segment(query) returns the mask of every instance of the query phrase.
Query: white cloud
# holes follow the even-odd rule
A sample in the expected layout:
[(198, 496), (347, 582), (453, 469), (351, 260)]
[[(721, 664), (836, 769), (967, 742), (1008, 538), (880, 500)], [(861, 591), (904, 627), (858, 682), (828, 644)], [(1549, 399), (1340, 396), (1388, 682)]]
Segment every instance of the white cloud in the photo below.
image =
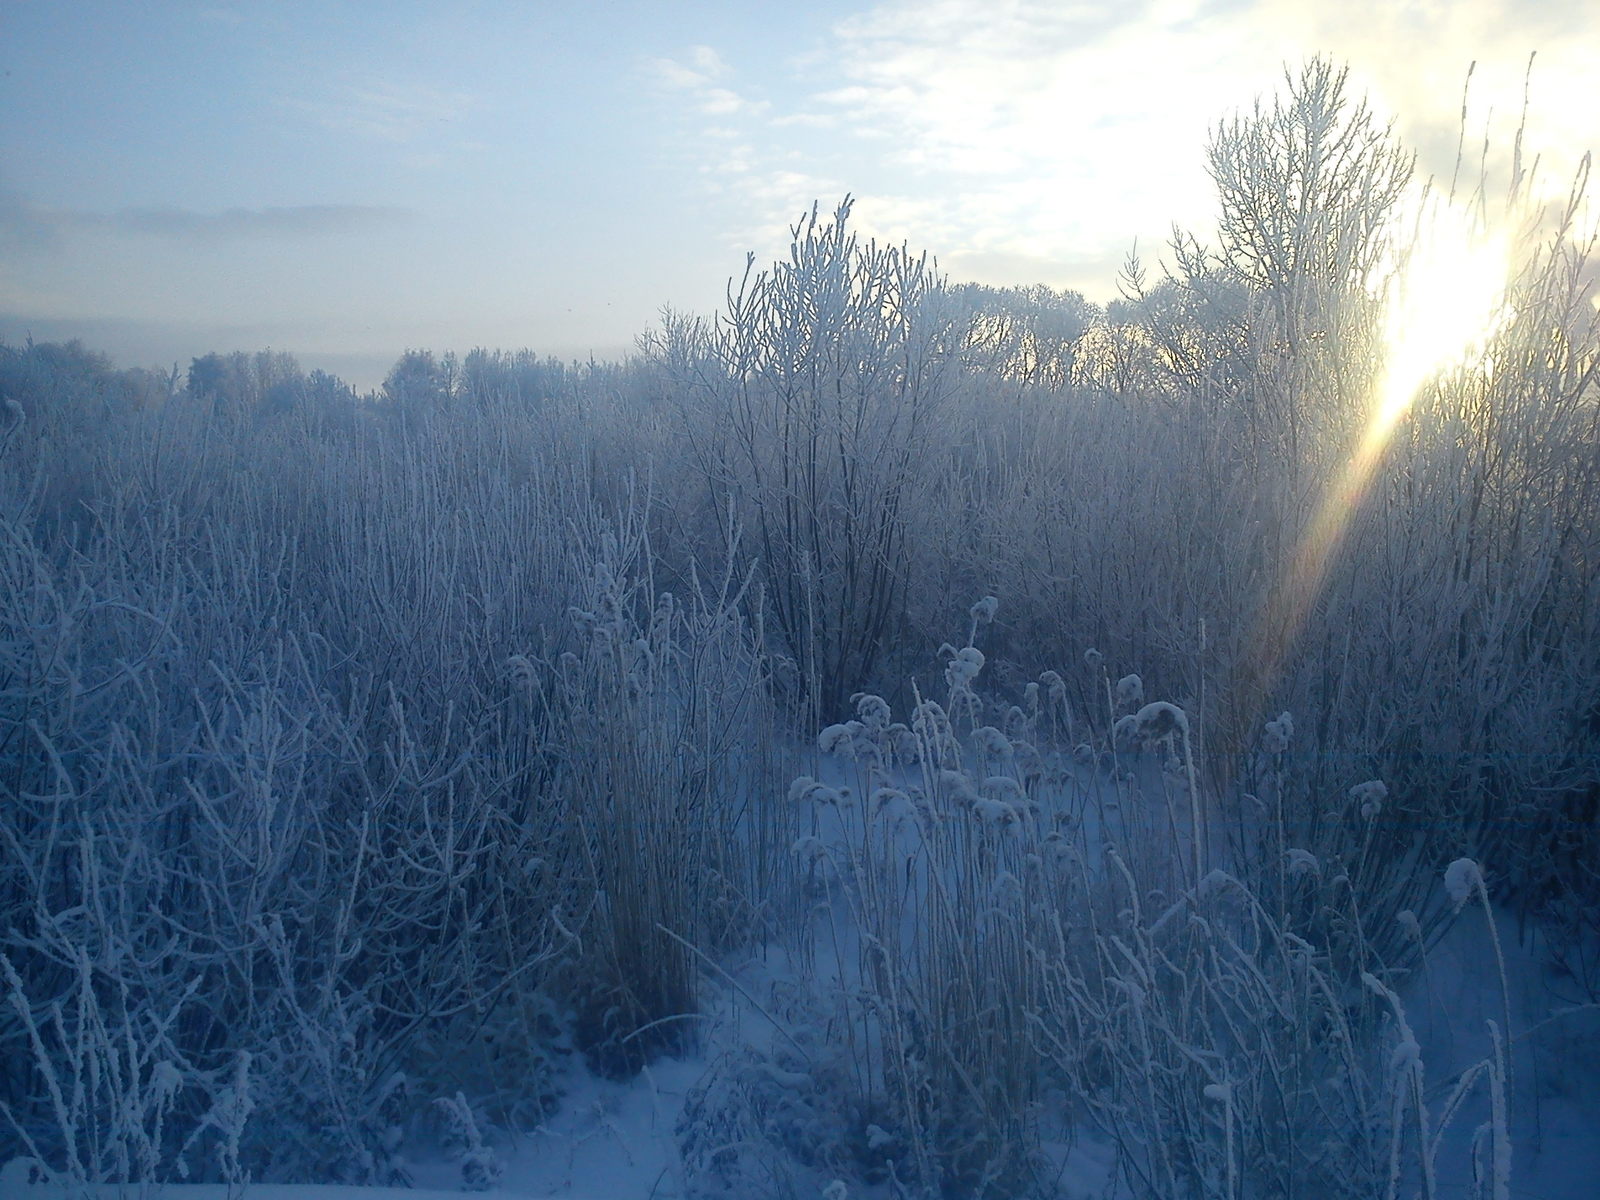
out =
[(688, 50), (689, 58), (694, 68), (708, 78), (715, 79), (728, 73), (728, 66), (714, 48), (706, 45), (695, 45)]
[[(708, 173), (722, 191), (744, 196), (743, 234), (784, 210), (783, 225), (814, 197), (831, 204), (848, 186), (858, 194), (857, 224), (865, 231), (933, 250), (946, 264), (1013, 274), (1032, 269), (1039, 280), (1110, 296), (1117, 267), (1136, 239), (1148, 262), (1176, 223), (1206, 237), (1215, 212), (1203, 155), (1218, 120), (1280, 90), (1284, 71), (1319, 53), (1350, 63), (1352, 83), (1418, 152), (1425, 171), (1448, 173), (1455, 147), (1463, 79), (1476, 58), (1470, 143), (1493, 105), (1499, 145), (1509, 147), (1527, 53), (1538, 47), (1527, 141), (1545, 150), (1546, 180), (1566, 181), (1582, 150), (1600, 148), (1600, 110), (1592, 102), (1592, 63), (1600, 53), (1600, 28), (1560, 0), (1371, 0), (1335, 5), (1289, 5), (1266, 0), (1174, 0), (1061, 4), (1046, 0), (892, 0), (835, 24), (821, 47), (792, 61), (792, 77), (769, 84), (800, 89), (772, 111), (741, 104), (726, 83), (734, 68), (708, 47), (695, 47), (676, 68), (697, 109), (739, 115), (760, 128), (746, 139), (762, 148), (737, 166), (708, 157)], [(771, 244), (772, 231), (746, 244)]]
[(762, 115), (771, 107), (767, 102), (748, 98), (732, 88), (717, 82), (731, 74), (730, 68), (713, 48), (701, 45), (692, 47), (687, 51), (687, 63), (670, 58), (655, 58), (648, 60), (648, 66), (659, 84), (686, 95), (700, 114), (713, 117), (727, 117), (739, 114)]

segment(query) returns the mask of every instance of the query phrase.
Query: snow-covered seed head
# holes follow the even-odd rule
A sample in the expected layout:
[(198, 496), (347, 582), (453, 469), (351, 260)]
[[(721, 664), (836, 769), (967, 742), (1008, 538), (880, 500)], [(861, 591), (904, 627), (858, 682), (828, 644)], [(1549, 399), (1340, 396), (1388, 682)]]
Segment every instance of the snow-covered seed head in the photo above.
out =
[(1022, 882), (1011, 872), (1003, 870), (996, 876), (991, 887), (990, 896), (991, 907), (1003, 914), (1016, 912), (1021, 908), (1025, 894)]
[(1028, 798), (1022, 786), (1013, 778), (1009, 776), (996, 775), (985, 778), (982, 785), (983, 792), (993, 797), (1015, 804), (1025, 804)]
[(812, 779), (807, 776), (802, 776), (791, 786), (789, 796), (792, 803), (810, 803), (839, 806), (844, 800), (844, 794), (837, 789)]
[(1137, 718), (1132, 715), (1125, 715), (1116, 721), (1112, 729), (1113, 740), (1119, 750), (1132, 749), (1139, 740)]
[(1155, 741), (1176, 733), (1188, 734), (1188, 719), (1182, 709), (1166, 701), (1157, 701), (1144, 705), (1134, 716), (1138, 736), (1145, 741)]
[(1262, 738), (1262, 748), (1268, 754), (1280, 754), (1287, 750), (1293, 733), (1293, 723), (1288, 713), (1282, 713), (1279, 717), (1265, 723)]
[(1370, 821), (1378, 816), (1388, 795), (1388, 789), (1382, 781), (1370, 780), (1350, 788), (1348, 795), (1351, 803), (1358, 806), (1362, 817)]
[(970, 616), (975, 622), (986, 623), (992, 622), (996, 614), (998, 606), (997, 598), (988, 594), (972, 605), (969, 611)]
[(1115, 686), (1114, 696), (1119, 706), (1130, 708), (1143, 703), (1144, 691), (1141, 677), (1136, 674), (1130, 674), (1119, 679)]
[(823, 842), (817, 837), (808, 835), (800, 838), (792, 845), (792, 852), (804, 863), (810, 863), (819, 862), (827, 858), (827, 851)]
[(850, 727), (858, 722), (831, 725), (825, 728), (818, 737), (818, 746), (822, 753), (843, 755), (851, 757), (855, 757), (855, 730)]
[(1481, 870), (1478, 864), (1470, 858), (1462, 857), (1452, 862), (1445, 871), (1444, 880), (1446, 889), (1457, 909), (1467, 902), (1475, 892), (1484, 888)]
[(1020, 739), (1013, 742), (1013, 760), (1018, 771), (1024, 779), (1033, 779), (1042, 777), (1044, 773), (1044, 761), (1038, 750), (1030, 743)]
[(1091, 745), (1085, 742), (1077, 745), (1073, 752), (1073, 761), (1081, 766), (1090, 766), (1094, 761), (1094, 751)]
[(981, 671), (985, 661), (982, 653), (972, 646), (966, 646), (957, 651), (945, 671), (947, 683), (952, 690), (965, 690)]
[(1003, 801), (981, 796), (971, 800), (971, 810), (976, 818), (987, 828), (996, 829), (1008, 829), (1020, 825), (1020, 817), (1016, 807)]
[(975, 745), (986, 754), (997, 757), (1009, 756), (1013, 751), (1012, 742), (994, 726), (983, 726), (974, 730), (972, 736)]
[(920, 748), (917, 738), (908, 727), (900, 723), (896, 723), (889, 726), (886, 731), (891, 751), (895, 758), (904, 763), (916, 763), (920, 757)]
[(939, 771), (939, 790), (954, 803), (968, 802), (976, 798), (977, 794), (970, 779), (964, 772), (948, 769)]
[(507, 674), (514, 685), (525, 690), (531, 690), (536, 682), (536, 673), (532, 662), (525, 655), (511, 655), (506, 661), (506, 668)]
[(9, 427), (13, 430), (19, 427), (24, 423), (26, 416), (22, 406), (13, 397), (6, 397), (4, 401), (4, 407), (7, 414)]
[(1064, 679), (1057, 673), (1053, 671), (1045, 671), (1041, 676), (1041, 680), (1046, 686), (1050, 699), (1054, 702), (1065, 704), (1067, 689)]
[(1100, 667), (1104, 661), (1103, 653), (1092, 647), (1085, 650), (1083, 658), (1087, 666), (1092, 669), (1096, 669)]
[(1028, 717), (1021, 707), (1012, 704), (1006, 711), (1004, 719), (1005, 733), (1014, 739), (1021, 736), (1026, 731), (1028, 723)]
[(1319, 876), (1321, 868), (1320, 863), (1316, 856), (1309, 851), (1298, 848), (1290, 848), (1285, 852), (1286, 864), (1289, 875), (1294, 878), (1303, 875)]
[(912, 728), (925, 737), (948, 727), (949, 719), (941, 705), (932, 700), (923, 700), (913, 711)]
[(890, 817), (908, 810), (912, 807), (910, 799), (905, 792), (900, 789), (891, 787), (880, 787), (873, 790), (869, 799), (868, 812), (870, 817), (876, 817), (881, 814)]
[(1390, 1068), (1392, 1072), (1399, 1073), (1415, 1068), (1419, 1065), (1421, 1051), (1418, 1043), (1413, 1036), (1404, 1036), (1396, 1045), (1391, 1053)]
[(1024, 702), (1031, 711), (1037, 713), (1040, 706), (1040, 690), (1038, 682), (1031, 682), (1024, 688)]
[(866, 729), (873, 731), (881, 730), (889, 726), (892, 714), (888, 703), (881, 697), (874, 694), (858, 693), (853, 697), (858, 717)]

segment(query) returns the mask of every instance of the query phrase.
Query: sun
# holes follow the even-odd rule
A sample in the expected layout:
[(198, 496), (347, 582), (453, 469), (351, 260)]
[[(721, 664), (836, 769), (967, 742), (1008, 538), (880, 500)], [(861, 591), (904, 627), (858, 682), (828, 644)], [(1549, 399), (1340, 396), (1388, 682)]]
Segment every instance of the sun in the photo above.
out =
[(1382, 334), (1383, 363), (1374, 395), (1374, 409), (1367, 440), (1380, 450), (1432, 374), (1476, 358), (1504, 318), (1510, 244), (1504, 235), (1486, 230), (1463, 209), (1439, 197), (1422, 193), (1411, 198), (1406, 223), (1414, 232), (1408, 242), (1397, 249), (1383, 286), (1385, 306)]
[(1269, 685), (1281, 669), (1284, 655), (1300, 634), (1322, 590), (1330, 568), (1365, 497), (1393, 433), (1431, 377), (1443, 370), (1470, 365), (1493, 369), (1483, 352), (1506, 315), (1510, 240), (1486, 230), (1467, 213), (1422, 190), (1413, 196), (1379, 293), (1384, 313), (1377, 350), (1382, 356), (1371, 393), (1371, 417), (1342, 470), (1326, 486), (1310, 522), (1267, 603), (1252, 643), (1258, 680)]

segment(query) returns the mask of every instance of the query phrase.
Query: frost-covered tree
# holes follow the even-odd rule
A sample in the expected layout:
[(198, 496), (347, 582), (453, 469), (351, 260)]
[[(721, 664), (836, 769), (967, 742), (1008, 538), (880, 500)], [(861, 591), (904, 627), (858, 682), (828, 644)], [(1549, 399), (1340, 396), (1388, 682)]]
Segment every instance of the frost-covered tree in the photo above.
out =
[[(833, 712), (873, 675), (904, 599), (909, 557), (906, 518), (926, 460), (936, 414), (948, 395), (960, 338), (933, 264), (906, 249), (861, 243), (848, 226), (853, 202), (847, 197), (828, 220), (816, 208), (793, 227), (790, 257), (763, 272), (753, 272), (753, 256), (712, 330), (676, 326), (658, 340), (664, 361), (690, 396), (691, 436), (717, 508), (743, 527), (745, 552), (759, 561), (771, 618), (822, 710)], [(694, 350), (696, 336), (704, 336), (704, 355)]]

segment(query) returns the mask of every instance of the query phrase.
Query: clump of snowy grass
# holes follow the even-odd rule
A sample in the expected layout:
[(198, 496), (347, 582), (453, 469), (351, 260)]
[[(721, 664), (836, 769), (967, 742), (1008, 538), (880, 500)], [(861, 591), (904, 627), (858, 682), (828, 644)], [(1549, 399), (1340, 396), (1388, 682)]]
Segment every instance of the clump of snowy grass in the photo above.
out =
[[(906, 1186), (965, 1195), (1015, 1195), (1033, 1179), (1033, 1111), (1040, 1079), (1026, 1024), (1038, 974), (1027, 949), (1026, 928), (1039, 899), (1045, 818), (1038, 806), (1040, 777), (1019, 770), (1019, 745), (993, 725), (977, 724), (977, 684), (985, 659), (971, 644), (945, 650), (947, 694), (943, 703), (914, 694), (915, 755), (898, 754), (891, 743), (892, 714), (879, 710), (854, 736), (826, 739), (836, 765), (870, 801), (863, 810), (825, 810), (839, 823), (800, 851), (809, 862), (825, 856), (839, 885), (825, 935), (839, 975), (817, 985), (842, 993), (837, 1019), (845, 1033), (856, 1107), (875, 1114), (863, 1153)], [(799, 780), (793, 794), (816, 801), (817, 784)]]

